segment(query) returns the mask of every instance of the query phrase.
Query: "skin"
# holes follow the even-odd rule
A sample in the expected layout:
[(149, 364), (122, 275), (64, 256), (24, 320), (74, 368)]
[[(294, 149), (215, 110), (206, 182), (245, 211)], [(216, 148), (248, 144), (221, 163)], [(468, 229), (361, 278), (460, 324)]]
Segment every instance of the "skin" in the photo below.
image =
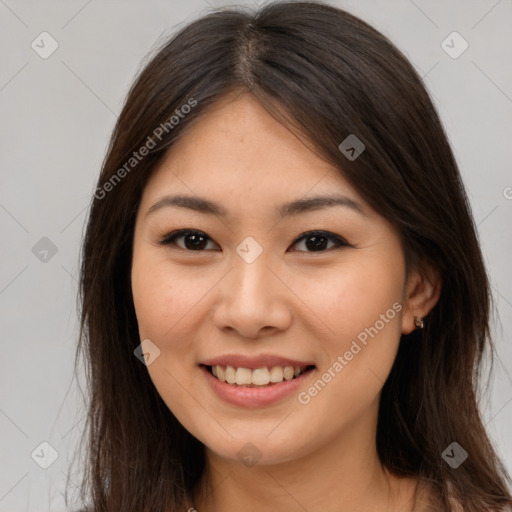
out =
[[(160, 349), (160, 355), (146, 368), (159, 394), (184, 427), (205, 445), (212, 489), (207, 490), (205, 477), (195, 489), (194, 500), (198, 512), (235, 510), (254, 511), (412, 511), (416, 480), (390, 475), (379, 463), (375, 442), (379, 395), (395, 358), (401, 335), (415, 330), (414, 316), (424, 317), (439, 299), (440, 279), (431, 276), (429, 280), (414, 270), (407, 277), (399, 232), (369, 206), (332, 166), (319, 158), (302, 141), (268, 114), (248, 93), (224, 99), (185, 132), (147, 183), (138, 212), (133, 246), (132, 287), (141, 340), (149, 339)], [(274, 405), (257, 408), (236, 407), (221, 400), (212, 390), (197, 365), (206, 359), (229, 353), (253, 355), (265, 352), (314, 362), (317, 368), (300, 390), (307, 390), (351, 345), (359, 333), (374, 324), (397, 302), (403, 307), (306, 406), (298, 402), (296, 392)], [(365, 215), (344, 206), (333, 206), (279, 219), (274, 209), (283, 203), (328, 192), (346, 195), (364, 207)], [(204, 197), (228, 209), (226, 217), (170, 206), (147, 213), (163, 196), (177, 193)], [(208, 242), (200, 252), (186, 249), (184, 237), (177, 239), (174, 246), (158, 244), (170, 232), (188, 228), (206, 233)], [(333, 239), (323, 251), (313, 251), (300, 236), (311, 230), (323, 230), (345, 239), (350, 245), (338, 247)], [(250, 265), (235, 250), (248, 235), (255, 239), (264, 252)], [(262, 457), (255, 466), (245, 467), (236, 454), (248, 441), (257, 447)]]

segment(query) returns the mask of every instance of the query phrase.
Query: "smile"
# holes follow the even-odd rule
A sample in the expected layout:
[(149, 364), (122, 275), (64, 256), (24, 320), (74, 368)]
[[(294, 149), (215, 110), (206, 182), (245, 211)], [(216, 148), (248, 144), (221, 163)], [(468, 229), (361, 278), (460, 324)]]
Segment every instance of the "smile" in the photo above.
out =
[(281, 366), (263, 367), (255, 369), (240, 367), (215, 365), (206, 367), (219, 381), (238, 386), (251, 387), (262, 387), (277, 384), (286, 381), (292, 380), (299, 376), (309, 369), (313, 367), (312, 365), (303, 367), (297, 366)]
[(282, 366), (261, 367), (252, 369), (227, 365), (206, 365), (202, 364), (198, 366), (210, 389), (216, 397), (229, 404), (245, 408), (255, 408), (273, 405), (289, 397), (296, 395), (305, 385), (306, 381), (316, 372), (316, 367), (312, 365), (295, 367), (291, 366)]

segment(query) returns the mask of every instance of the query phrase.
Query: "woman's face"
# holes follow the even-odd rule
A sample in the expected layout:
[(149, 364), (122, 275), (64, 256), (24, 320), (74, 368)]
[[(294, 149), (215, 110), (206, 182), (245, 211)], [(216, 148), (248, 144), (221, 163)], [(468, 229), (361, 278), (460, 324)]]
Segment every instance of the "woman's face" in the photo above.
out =
[[(379, 394), (394, 361), (401, 333), (414, 329), (407, 307), (404, 258), (398, 232), (383, 218), (375, 213), (333, 167), (318, 157), (272, 117), (247, 93), (234, 101), (220, 103), (187, 131), (160, 165), (145, 188), (137, 217), (133, 250), (132, 287), (141, 340), (149, 356), (147, 370), (159, 394), (184, 427), (211, 450), (211, 455), (245, 463), (250, 455), (261, 464), (279, 463), (310, 454), (338, 438), (358, 444), (375, 433)], [(315, 366), (292, 380), (285, 366)], [(326, 196), (345, 198), (329, 203), (310, 199)], [(285, 381), (254, 387), (240, 384), (251, 382)], [(220, 365), (215, 378), (204, 365)], [(219, 381), (219, 377), (231, 379), (238, 378), (238, 384)], [(170, 234), (179, 230), (187, 230), (172, 240)], [(190, 198), (173, 201), (178, 196)]]

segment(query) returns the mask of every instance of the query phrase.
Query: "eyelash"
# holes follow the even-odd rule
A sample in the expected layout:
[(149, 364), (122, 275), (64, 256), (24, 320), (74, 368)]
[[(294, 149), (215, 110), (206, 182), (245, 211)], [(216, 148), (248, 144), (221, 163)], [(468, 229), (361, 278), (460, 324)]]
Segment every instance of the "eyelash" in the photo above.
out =
[[(292, 252), (322, 253), (328, 252), (336, 248), (349, 247), (353, 247), (345, 240), (339, 236), (327, 231), (313, 230), (304, 233), (294, 241), (292, 245), (296, 244), (304, 239), (315, 236), (321, 236), (329, 239), (337, 244), (337, 247), (332, 247), (328, 249), (317, 251), (294, 251)], [(187, 229), (181, 229), (167, 234), (158, 244), (168, 246), (173, 245), (177, 248), (190, 252), (204, 252), (206, 249), (193, 250), (182, 247), (176, 245), (175, 241), (180, 238), (188, 234), (194, 234), (203, 236), (210, 241), (214, 241), (205, 233), (199, 230)]]

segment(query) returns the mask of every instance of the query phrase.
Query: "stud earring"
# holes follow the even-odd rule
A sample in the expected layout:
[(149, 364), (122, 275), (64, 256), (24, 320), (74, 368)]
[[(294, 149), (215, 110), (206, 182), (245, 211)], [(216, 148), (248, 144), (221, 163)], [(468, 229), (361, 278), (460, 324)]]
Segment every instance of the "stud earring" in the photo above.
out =
[(425, 328), (424, 327), (424, 323), (423, 319), (419, 317), (415, 317), (415, 325), (421, 329)]

